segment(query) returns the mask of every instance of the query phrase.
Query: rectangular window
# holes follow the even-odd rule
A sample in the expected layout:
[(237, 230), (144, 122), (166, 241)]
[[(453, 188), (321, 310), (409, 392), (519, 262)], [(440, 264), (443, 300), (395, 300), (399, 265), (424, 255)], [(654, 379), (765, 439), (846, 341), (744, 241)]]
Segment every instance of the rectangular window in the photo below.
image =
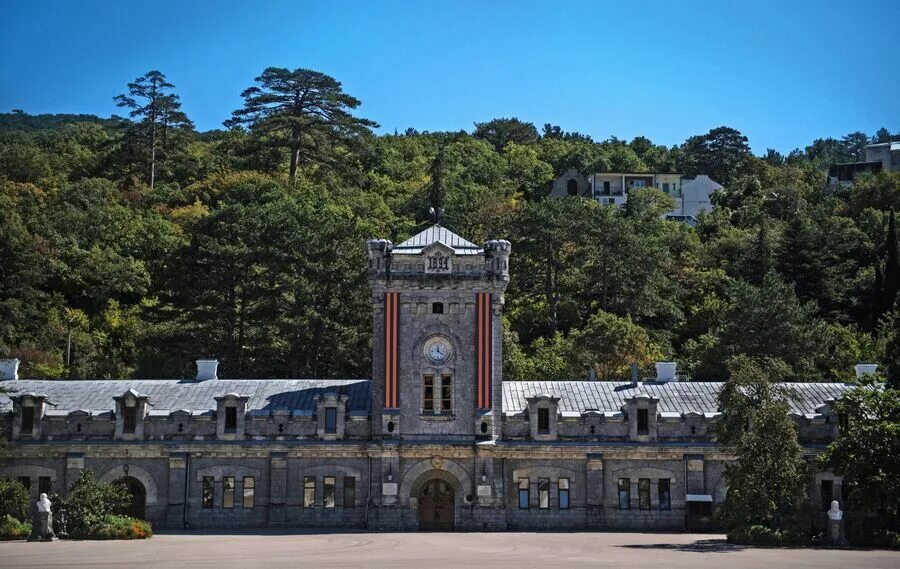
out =
[(834, 493), (833, 480), (821, 480), (820, 491), (822, 505), (822, 509), (825, 511), (829, 510), (834, 497)]
[(529, 478), (519, 478), (518, 483), (518, 500), (520, 509), (528, 509), (530, 504), (530, 482)]
[(630, 510), (630, 478), (620, 478), (618, 481), (618, 494), (619, 510)]
[(22, 477), (18, 477), (18, 481), (26, 490), (30, 490), (31, 488), (31, 481), (30, 477), (24, 476), (20, 476)]
[(207, 509), (212, 509), (214, 506), (214, 499), (215, 483), (213, 477), (203, 477), (202, 482), (202, 508)]
[(426, 412), (434, 412), (434, 377), (431, 375), (425, 375), (423, 378), (423, 410)]
[(34, 427), (34, 406), (23, 406), (21, 409), (22, 416), (21, 421), (21, 434), (26, 435), (31, 435)]
[(127, 434), (132, 434), (136, 432), (137, 412), (137, 407), (135, 406), (129, 407), (124, 405), (123, 410), (123, 432)]
[(325, 410), (325, 433), (332, 434), (336, 433), (337, 421), (337, 409), (334, 407), (327, 407)]
[(243, 494), (242, 507), (246, 509), (252, 508), (254, 507), (255, 493), (255, 477), (243, 477)]
[(651, 498), (650, 494), (651, 484), (651, 480), (647, 478), (640, 478), (638, 483), (639, 501), (639, 509), (644, 510), (649, 510), (651, 507)]
[(659, 510), (671, 510), (671, 486), (670, 479), (660, 479), (658, 483), (658, 490)]
[(649, 413), (648, 409), (637, 409), (637, 431), (639, 435), (645, 435), (649, 433)]
[(234, 477), (223, 477), (223, 486), (222, 507), (228, 509), (234, 508), (235, 482)]
[(237, 408), (233, 406), (225, 407), (225, 423), (224, 428), (226, 432), (233, 433), (236, 431), (237, 423)]
[(324, 479), (324, 508), (335, 508), (335, 477), (331, 476), (326, 476)]
[(315, 477), (308, 476), (304, 478), (304, 487), (303, 508), (313, 508), (315, 505), (315, 493), (316, 487)]
[(538, 408), (538, 434), (549, 434), (550, 428), (550, 410), (547, 408)]
[(550, 480), (547, 478), (538, 478), (539, 509), (546, 509), (550, 506), (549, 502), (550, 494)]
[(609, 196), (611, 189), (610, 181), (604, 181), (603, 184), (603, 193)]
[(354, 508), (356, 500), (356, 481), (355, 477), (344, 476), (343, 495), (343, 508)]
[(39, 484), (38, 485), (38, 493), (40, 494), (44, 493), (51, 494), (51, 477), (43, 476), (38, 479)]
[(453, 409), (452, 404), (452, 376), (442, 376), (441, 381), (441, 409), (442, 413), (452, 413)]
[(670, 190), (670, 184), (664, 182), (662, 185), (662, 189), (664, 193), (668, 194)]
[(569, 482), (569, 478), (560, 478), (558, 481), (558, 489), (559, 509), (564, 510), (569, 509), (570, 505)]

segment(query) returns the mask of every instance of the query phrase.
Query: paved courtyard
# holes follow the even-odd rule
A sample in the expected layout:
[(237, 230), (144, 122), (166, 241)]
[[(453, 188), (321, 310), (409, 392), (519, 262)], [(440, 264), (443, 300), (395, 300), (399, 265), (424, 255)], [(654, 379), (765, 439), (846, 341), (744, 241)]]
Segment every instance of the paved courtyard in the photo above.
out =
[(142, 569), (238, 567), (242, 569), (285, 567), (439, 568), (532, 567), (663, 567), (667, 569), (712, 567), (745, 568), (900, 569), (900, 553), (880, 550), (771, 549), (749, 548), (726, 545), (723, 536), (681, 534), (635, 533), (402, 533), (311, 533), (299, 534), (243, 533), (237, 534), (183, 533), (158, 535), (147, 541), (23, 543), (11, 542), (0, 543), (0, 568), (38, 568), (75, 567), (96, 568), (133, 566), (136, 562)]

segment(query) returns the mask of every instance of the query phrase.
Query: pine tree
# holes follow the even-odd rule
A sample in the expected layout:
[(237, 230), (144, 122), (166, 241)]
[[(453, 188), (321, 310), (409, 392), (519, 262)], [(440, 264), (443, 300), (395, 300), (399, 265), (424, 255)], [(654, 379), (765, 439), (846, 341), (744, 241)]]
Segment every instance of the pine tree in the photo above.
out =
[(149, 186), (154, 189), (157, 177), (158, 154), (166, 152), (170, 138), (170, 129), (193, 129), (193, 124), (181, 110), (181, 104), (178, 95), (174, 93), (174, 85), (168, 82), (164, 74), (156, 70), (152, 70), (128, 84), (129, 94), (114, 97), (117, 106), (131, 108), (130, 117), (139, 119), (132, 130), (143, 143), (149, 156)]

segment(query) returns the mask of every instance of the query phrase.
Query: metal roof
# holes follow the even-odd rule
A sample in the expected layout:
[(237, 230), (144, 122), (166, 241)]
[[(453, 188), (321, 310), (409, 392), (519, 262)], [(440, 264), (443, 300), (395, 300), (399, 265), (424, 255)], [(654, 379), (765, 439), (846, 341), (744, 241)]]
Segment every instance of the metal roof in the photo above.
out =
[(393, 254), (419, 254), (431, 244), (440, 243), (454, 250), (457, 255), (476, 255), (483, 254), (482, 248), (466, 240), (443, 226), (434, 225), (393, 247)]
[[(315, 397), (331, 393), (347, 396), (347, 412), (357, 415), (368, 414), (371, 404), (371, 381), (366, 379), (345, 380), (280, 379), (219, 379), (206, 381), (184, 380), (20, 380), (4, 381), (2, 386), (14, 391), (0, 396), (0, 412), (9, 412), (13, 406), (9, 397), (29, 393), (46, 394), (56, 416), (81, 410), (93, 415), (114, 411), (116, 398), (131, 390), (148, 397), (152, 408), (156, 413), (182, 411), (199, 414), (217, 409), (216, 398), (232, 393), (248, 397), (247, 411), (258, 415), (281, 411), (302, 415), (311, 414), (315, 409)], [(502, 383), (504, 413), (518, 414), (527, 407), (527, 399), (541, 395), (559, 398), (559, 412), (573, 415), (593, 412), (616, 416), (631, 397), (645, 395), (658, 399), (657, 410), (660, 414), (695, 414), (710, 417), (718, 413), (717, 396), (723, 382), (617, 382), (581, 381), (506, 381)], [(806, 416), (817, 416), (826, 402), (839, 398), (855, 385), (843, 383), (791, 383), (785, 385), (793, 389), (798, 397), (791, 404), (793, 413)]]
[[(690, 413), (705, 414), (718, 413), (717, 395), (724, 382), (639, 382), (635, 384), (627, 382), (591, 381), (503, 381), (503, 412), (509, 414), (519, 413), (527, 407), (527, 399), (543, 394), (559, 398), (559, 412), (582, 412), (589, 410), (605, 413), (618, 411), (634, 396), (643, 394), (658, 399), (657, 408), (658, 413)], [(838, 398), (854, 385), (842, 383), (790, 383), (785, 385), (793, 389), (797, 396), (791, 404), (792, 412), (803, 414), (816, 414), (826, 401)]]
[(216, 398), (232, 393), (248, 397), (247, 411), (313, 411), (315, 407), (315, 396), (330, 393), (347, 396), (347, 412), (368, 411), (371, 403), (370, 380), (365, 380), (255, 379), (217, 379), (204, 381), (186, 380), (17, 380), (3, 382), (3, 386), (16, 392), (0, 396), (0, 412), (12, 410), (9, 395), (19, 395), (31, 392), (45, 394), (57, 410), (98, 412), (116, 409), (114, 398), (120, 396), (130, 389), (149, 398), (150, 407), (157, 411), (172, 411), (185, 410), (195, 414), (217, 409)]

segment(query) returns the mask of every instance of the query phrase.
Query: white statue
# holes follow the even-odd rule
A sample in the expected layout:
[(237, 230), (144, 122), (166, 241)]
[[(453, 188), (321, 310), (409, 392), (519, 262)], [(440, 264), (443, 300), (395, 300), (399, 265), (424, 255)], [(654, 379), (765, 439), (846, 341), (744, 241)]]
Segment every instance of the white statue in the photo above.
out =
[(46, 493), (41, 493), (37, 506), (38, 512), (47, 513), (51, 513), (51, 503)]
[(827, 513), (830, 520), (838, 522), (842, 520), (843, 513), (844, 512), (840, 510), (838, 501), (835, 500), (831, 502), (831, 506)]

